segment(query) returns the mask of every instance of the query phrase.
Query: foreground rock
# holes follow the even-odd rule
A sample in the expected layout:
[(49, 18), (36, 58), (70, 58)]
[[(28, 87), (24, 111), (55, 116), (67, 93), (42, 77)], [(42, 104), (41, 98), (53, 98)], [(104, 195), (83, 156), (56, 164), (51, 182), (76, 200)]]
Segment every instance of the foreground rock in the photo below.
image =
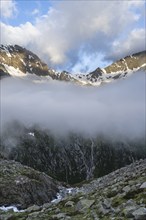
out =
[(14, 205), (21, 208), (25, 208), (31, 205), (35, 204), (40, 205), (47, 202), (51, 201), (55, 196), (58, 190), (58, 186), (56, 182), (51, 178), (45, 174), (37, 171), (33, 169), (26, 166), (24, 166), (17, 162), (0, 159), (0, 206), (3, 206)]
[(145, 186), (146, 178), (146, 159), (134, 163), (124, 168), (122, 168), (103, 177), (94, 180), (89, 183), (83, 184), (82, 187), (78, 187), (74, 188), (74, 193), (64, 197), (60, 202), (56, 203), (48, 203), (41, 206), (34, 206), (27, 209), (22, 213), (15, 213), (11, 211), (7, 212), (1, 211), (1, 220), (15, 219), (27, 220), (31, 220), (35, 219), (40, 220), (59, 220), (57, 219), (66, 220), (83, 220), (81, 219), (90, 220), (129, 220), (127, 219), (136, 220), (146, 220), (146, 190)]

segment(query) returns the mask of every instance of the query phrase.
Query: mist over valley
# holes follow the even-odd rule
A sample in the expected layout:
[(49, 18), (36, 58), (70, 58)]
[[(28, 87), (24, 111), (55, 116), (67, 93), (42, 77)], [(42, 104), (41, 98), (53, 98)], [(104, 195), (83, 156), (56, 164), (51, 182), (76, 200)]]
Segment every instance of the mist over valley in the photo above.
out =
[(95, 177), (101, 176), (136, 159), (146, 157), (145, 144), (145, 72), (140, 71), (125, 79), (120, 79), (117, 81), (97, 87), (87, 86), (82, 86), (69, 82), (68, 83), (55, 80), (37, 80), (34, 78), (17, 78), (9, 77), (1, 79), (1, 154), (7, 158), (14, 159), (24, 164), (44, 172), (59, 180), (74, 183)]
[(30, 127), (36, 124), (41, 127), (49, 129), (53, 132), (62, 134), (68, 132), (82, 133), (91, 135), (94, 135), (102, 133), (106, 135), (123, 136), (130, 138), (144, 136), (145, 132), (145, 72), (139, 72), (125, 80), (121, 80), (113, 83), (104, 85), (99, 88), (87, 86), (83, 87), (69, 83), (53, 81), (39, 83), (22, 79), (12, 78), (6, 78), (1, 81), (1, 120), (2, 132), (5, 128), (6, 124), (16, 120), (28, 127)]

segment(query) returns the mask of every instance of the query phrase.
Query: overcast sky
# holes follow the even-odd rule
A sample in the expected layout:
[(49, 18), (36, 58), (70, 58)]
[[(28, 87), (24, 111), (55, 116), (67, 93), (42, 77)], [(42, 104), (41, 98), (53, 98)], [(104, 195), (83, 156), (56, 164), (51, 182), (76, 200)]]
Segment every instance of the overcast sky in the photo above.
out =
[(1, 0), (0, 6), (1, 8), (1, 44), (17, 44), (25, 47), (34, 52), (44, 60), (51, 67), (63, 70), (63, 69), (74, 72), (88, 72), (93, 70), (99, 66), (103, 67), (115, 60), (127, 55), (137, 52), (142, 51), (146, 49), (145, 40), (146, 33), (145, 32), (145, 0), (135, 0), (100, 1), (84, 0), (73, 1), (67, 0), (49, 1), (7, 0)]

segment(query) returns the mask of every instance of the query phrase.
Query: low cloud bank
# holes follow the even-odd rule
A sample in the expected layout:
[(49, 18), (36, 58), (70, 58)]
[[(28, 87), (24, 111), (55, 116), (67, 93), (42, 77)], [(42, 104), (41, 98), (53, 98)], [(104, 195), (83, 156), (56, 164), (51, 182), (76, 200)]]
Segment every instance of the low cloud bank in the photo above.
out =
[(38, 124), (42, 129), (46, 128), (55, 133), (65, 134), (70, 131), (78, 133), (93, 135), (101, 134), (110, 135), (117, 137), (139, 138), (145, 135), (145, 72), (139, 72), (124, 80), (120, 80), (116, 82), (98, 87), (83, 87), (69, 83), (53, 81), (41, 83), (35, 83), (31, 81), (13, 78), (1, 79), (1, 127), (3, 132), (9, 122), (16, 120), (28, 127)]

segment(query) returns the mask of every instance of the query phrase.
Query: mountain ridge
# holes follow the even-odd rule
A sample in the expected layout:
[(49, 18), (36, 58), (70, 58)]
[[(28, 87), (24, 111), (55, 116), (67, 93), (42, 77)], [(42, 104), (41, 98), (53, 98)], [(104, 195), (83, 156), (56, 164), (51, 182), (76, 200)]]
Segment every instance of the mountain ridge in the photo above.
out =
[(43, 77), (49, 80), (57, 80), (62, 81), (73, 82), (82, 85), (89, 85), (98, 86), (104, 83), (108, 83), (113, 81), (117, 79), (124, 78), (139, 70), (146, 70), (146, 51), (139, 52), (126, 57), (119, 60), (104, 68), (99, 67), (93, 71), (89, 73), (85, 74), (72, 74), (66, 71), (58, 72), (53, 69), (49, 68), (39, 57), (30, 51), (24, 48), (17, 45), (12, 46), (12, 45), (5, 46), (1, 44), (0, 49), (0, 75), (1, 77), (5, 76), (10, 75), (17, 77), (23, 77), (31, 74), (39, 77)]

